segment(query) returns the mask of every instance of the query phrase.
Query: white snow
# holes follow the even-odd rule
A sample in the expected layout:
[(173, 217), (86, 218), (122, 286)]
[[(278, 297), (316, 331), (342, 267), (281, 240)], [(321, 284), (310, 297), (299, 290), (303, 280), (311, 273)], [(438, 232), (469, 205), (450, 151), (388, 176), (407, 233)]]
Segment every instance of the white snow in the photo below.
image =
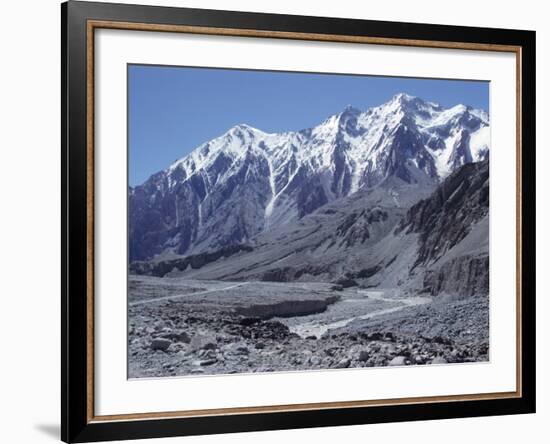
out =
[(451, 172), (452, 166), (450, 163), (450, 158), (454, 148), (456, 144), (460, 138), (460, 132), (458, 131), (452, 135), (444, 141), (445, 145), (445, 149), (441, 150), (433, 150), (429, 148), (426, 148), (429, 153), (433, 156), (438, 174), (441, 178), (446, 177)]
[[(441, 148), (431, 149), (426, 144), (425, 149), (433, 158), (439, 177), (444, 179), (451, 171), (450, 158), (463, 130), (459, 123), (459, 117), (466, 113), (478, 120), (480, 128), (470, 135), (470, 148), (473, 160), (480, 160), (490, 147), (489, 117), (485, 111), (473, 109), (461, 104), (446, 109), (435, 103), (426, 102), (404, 93), (393, 97), (390, 101), (362, 112), (350, 107), (328, 118), (310, 130), (299, 132), (267, 133), (245, 124), (236, 125), (220, 136), (199, 146), (189, 154), (170, 165), (164, 172), (167, 186), (171, 188), (197, 174), (202, 176), (208, 194), (231, 177), (242, 167), (242, 163), (247, 155), (265, 158), (269, 168), (269, 175), (266, 179), (271, 193), (265, 209), (266, 225), (280, 217), (275, 214), (289, 209), (279, 201), (298, 171), (320, 173), (326, 193), (332, 198), (331, 185), (331, 176), (334, 171), (334, 154), (336, 149), (343, 150), (344, 168), (349, 172), (351, 180), (350, 194), (361, 188), (365, 172), (373, 172), (386, 162), (388, 148), (392, 143), (398, 128), (407, 126), (413, 130), (418, 129), (425, 139), (425, 143), (439, 141)], [(260, 178), (262, 173), (256, 170), (259, 165), (252, 165), (247, 173)], [(212, 167), (216, 161), (226, 165), (221, 169)], [(418, 159), (412, 156), (410, 165), (414, 168)], [(338, 186), (338, 192), (343, 192), (343, 181)], [(348, 125), (353, 126), (353, 131), (345, 131)]]
[(268, 164), (269, 170), (269, 181), (271, 193), (271, 197), (265, 209), (264, 217), (267, 221), (270, 217), (272, 213), (275, 202), (277, 196), (275, 178), (273, 168), (273, 164), (271, 158), (268, 156), (264, 156)]
[(277, 193), (272, 195), (272, 197), (269, 202), (267, 206), (266, 205), (265, 214), (266, 224), (269, 226), (270, 219), (273, 213), (273, 209), (276, 201), (279, 196), (284, 193), (284, 192), (289, 185), (292, 181), (298, 172), (298, 169), (296, 169), (289, 179), (284, 187)]
[(470, 148), (472, 155), (473, 161), (478, 161), (482, 159), (483, 155), (489, 150), (490, 140), (490, 127), (486, 126), (481, 128), (475, 132), (470, 135)]
[(176, 222), (176, 227), (180, 226), (179, 225), (179, 209), (178, 200), (178, 196), (176, 193), (175, 198), (175, 204)]
[(198, 206), (198, 227), (199, 229), (202, 225), (202, 201), (199, 201)]

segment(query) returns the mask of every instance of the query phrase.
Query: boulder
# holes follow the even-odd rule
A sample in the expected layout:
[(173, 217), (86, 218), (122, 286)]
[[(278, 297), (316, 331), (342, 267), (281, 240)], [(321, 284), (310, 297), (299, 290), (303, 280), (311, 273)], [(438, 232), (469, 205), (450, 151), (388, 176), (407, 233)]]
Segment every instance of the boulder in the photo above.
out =
[(358, 286), (358, 283), (354, 279), (346, 277), (342, 277), (334, 282), (335, 285), (339, 285), (343, 288), (348, 288), (356, 286)]
[(396, 356), (390, 361), (388, 365), (391, 366), (400, 366), (407, 365), (407, 360), (405, 356)]
[(231, 343), (224, 347), (224, 352), (229, 354), (236, 355), (248, 355), (250, 351), (249, 350), (248, 346), (243, 342), (238, 342), (236, 343)]
[(345, 358), (341, 360), (333, 367), (338, 368), (347, 368), (349, 367), (351, 363), (350, 359)]
[(151, 344), (151, 348), (154, 350), (160, 350), (165, 351), (168, 349), (172, 342), (171, 340), (164, 338), (156, 338), (152, 340)]
[(314, 366), (316, 366), (321, 365), (322, 361), (323, 360), (319, 357), (314, 355), (309, 358), (309, 363)]
[(192, 349), (197, 350), (213, 350), (217, 348), (217, 343), (215, 339), (210, 337), (198, 334), (193, 337), (190, 342)]
[(167, 332), (160, 335), (160, 337), (164, 338), (169, 339), (176, 342), (190, 343), (191, 339), (189, 335), (186, 332), (182, 331), (170, 331), (172, 332)]
[(211, 358), (200, 361), (199, 364), (201, 366), (209, 366), (214, 364), (218, 361), (217, 360), (216, 358)]
[(238, 322), (243, 326), (249, 326), (261, 322), (261, 318), (257, 317), (244, 317)]

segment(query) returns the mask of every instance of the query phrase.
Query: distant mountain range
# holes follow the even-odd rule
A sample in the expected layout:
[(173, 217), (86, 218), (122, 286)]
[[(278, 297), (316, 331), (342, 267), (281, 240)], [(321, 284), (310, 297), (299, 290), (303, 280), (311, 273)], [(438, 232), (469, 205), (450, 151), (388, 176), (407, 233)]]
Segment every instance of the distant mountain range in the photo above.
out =
[[(489, 117), (486, 112), (463, 105), (446, 108), (406, 94), (398, 94), (382, 105), (363, 111), (350, 107), (328, 118), (316, 127), (296, 132), (267, 133), (243, 124), (235, 126), (224, 134), (198, 147), (185, 157), (152, 176), (144, 184), (129, 189), (129, 260), (159, 262), (186, 257), (215, 259), (231, 254), (251, 255), (249, 248), (269, 256), (265, 246), (292, 241), (285, 254), (292, 255), (301, 244), (311, 253), (315, 242), (325, 246), (325, 254), (337, 247), (340, 252), (355, 248), (359, 244), (374, 244), (390, 235), (404, 221), (409, 211), (420, 199), (429, 197), (447, 177), (464, 165), (477, 161), (487, 165), (490, 135)], [(331, 265), (325, 260), (317, 264), (327, 270), (309, 270), (316, 274), (338, 275), (337, 265)], [(261, 258), (256, 256), (254, 278), (262, 278), (280, 267), (257, 268)], [(218, 276), (246, 276), (245, 272), (225, 271)], [(467, 219), (468, 224), (478, 223), (485, 215), (483, 210), (475, 218)], [(320, 220), (325, 229), (317, 229), (318, 236), (307, 231), (320, 225), (313, 220)], [(300, 243), (299, 232), (309, 240), (306, 244)], [(314, 267), (315, 260), (310, 257), (308, 266)], [(346, 263), (339, 253), (333, 257)]]

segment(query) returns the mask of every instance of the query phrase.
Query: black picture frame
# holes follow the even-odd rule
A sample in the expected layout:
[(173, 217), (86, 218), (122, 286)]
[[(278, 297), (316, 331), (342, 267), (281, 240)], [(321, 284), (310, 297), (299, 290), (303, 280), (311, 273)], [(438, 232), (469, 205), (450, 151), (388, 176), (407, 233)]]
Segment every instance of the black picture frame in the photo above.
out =
[[(527, 31), (374, 21), (147, 6), (69, 1), (61, 5), (62, 167), (61, 183), (62, 187), (62, 312), (61, 439), (66, 442), (82, 442), (316, 427), (530, 413), (535, 412), (535, 103), (535, 32)], [(509, 398), (430, 402), (301, 410), (245, 413), (184, 417), (133, 419), (110, 421), (96, 420), (90, 415), (89, 376), (93, 369), (88, 358), (90, 337), (93, 332), (93, 321), (90, 317), (88, 294), (90, 282), (89, 261), (89, 183), (87, 179), (90, 166), (87, 149), (91, 137), (88, 130), (87, 79), (90, 74), (87, 57), (88, 24), (89, 20), (249, 30), (390, 39), (405, 39), (417, 41), (456, 42), (490, 45), (511, 45), (520, 48), (521, 112), (520, 170), (521, 228), (521, 280), (519, 290), (522, 294), (520, 311), (521, 395)]]

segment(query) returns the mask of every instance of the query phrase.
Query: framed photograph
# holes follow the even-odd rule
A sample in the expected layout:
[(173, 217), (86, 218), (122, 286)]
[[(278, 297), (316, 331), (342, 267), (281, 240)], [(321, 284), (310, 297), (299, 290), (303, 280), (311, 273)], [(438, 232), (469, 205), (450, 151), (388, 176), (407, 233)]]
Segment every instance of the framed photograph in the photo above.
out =
[(68, 1), (62, 5), (62, 440), (77, 442), (359, 424), (535, 412), (535, 32), (524, 31)]

